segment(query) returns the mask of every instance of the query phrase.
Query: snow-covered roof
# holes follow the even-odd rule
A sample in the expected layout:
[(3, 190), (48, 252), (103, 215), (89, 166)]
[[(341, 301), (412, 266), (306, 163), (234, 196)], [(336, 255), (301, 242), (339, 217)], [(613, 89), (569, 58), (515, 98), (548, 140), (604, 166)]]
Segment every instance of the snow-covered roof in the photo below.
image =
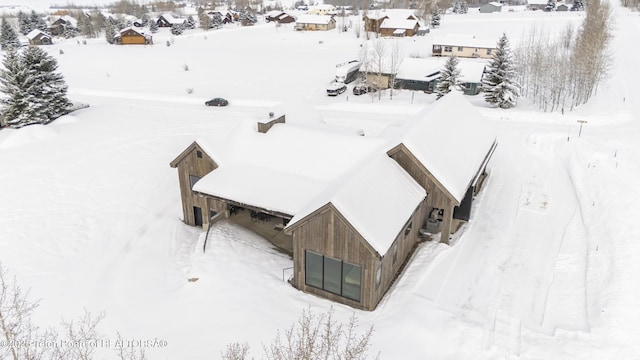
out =
[(489, 2), (488, 4), (492, 5), (496, 7), (500, 8), (504, 5), (498, 2)]
[[(332, 180), (349, 170), (375, 149), (384, 149), (385, 140), (322, 130), (318, 127), (311, 128), (289, 124), (276, 124), (265, 134), (257, 133), (254, 128), (244, 127), (235, 132), (228, 141), (220, 144), (207, 144), (206, 139), (197, 141), (220, 167), (203, 178), (193, 187), (197, 191), (226, 198), (250, 205), (291, 215), (295, 215)], [(248, 179), (249, 183), (243, 184), (239, 178)]]
[(418, 25), (419, 27), (419, 22), (416, 20), (410, 20), (394, 18), (395, 19), (387, 18), (381, 23), (380, 28), (383, 29), (414, 29)]
[(407, 123), (402, 132), (400, 141), (411, 152), (457, 201), (461, 201), (496, 140), (496, 134), (492, 126), (472, 104), (458, 91), (452, 91), (433, 104), (417, 114), (415, 119)]
[(367, 241), (380, 255), (384, 255), (416, 208), (426, 195), (425, 190), (392, 159), (383, 152), (375, 152), (359, 165), (335, 180), (322, 192), (302, 211), (296, 214), (287, 225), (291, 226), (325, 204), (331, 203)]
[[(398, 66), (397, 77), (399, 79), (409, 80), (428, 81), (434, 78), (433, 74), (443, 69), (446, 62), (447, 58), (438, 57), (420, 58), (413, 58), (405, 57)], [(485, 65), (487, 65), (487, 60), (481, 59), (468, 59), (460, 58), (458, 67), (461, 71), (460, 80), (464, 82), (480, 82), (481, 80)], [(361, 66), (360, 71), (369, 72), (378, 72), (376, 64), (369, 63)], [(383, 59), (382, 66), (382, 73), (387, 74), (391, 72), (390, 66), (390, 62)]]
[(482, 38), (476, 38), (475, 36), (461, 35), (441, 35), (433, 37), (433, 45), (450, 46), (479, 47), (477, 48), (496, 48), (496, 44), (498, 39)]
[(185, 20), (183, 19), (178, 19), (169, 14), (162, 14), (161, 17), (163, 17), (165, 20), (171, 24), (181, 24), (185, 22)]
[(61, 19), (64, 20), (65, 23), (68, 24), (73, 27), (77, 27), (77, 19), (74, 18), (68, 15), (64, 15), (56, 17), (55, 17), (51, 23), (55, 23), (57, 21)]
[(132, 31), (142, 36), (147, 36), (144, 32), (144, 31), (137, 29), (139, 28), (131, 27), (125, 27), (127, 28), (123, 28), (116, 36), (120, 37), (120, 36), (128, 31)]
[(48, 34), (38, 29), (34, 29), (30, 31), (26, 36), (29, 40), (33, 40), (39, 36), (41, 34), (46, 37), (51, 37)]
[(328, 24), (334, 19), (331, 16), (327, 15), (301, 15), (296, 21), (296, 23), (315, 24), (319, 24), (323, 25)]

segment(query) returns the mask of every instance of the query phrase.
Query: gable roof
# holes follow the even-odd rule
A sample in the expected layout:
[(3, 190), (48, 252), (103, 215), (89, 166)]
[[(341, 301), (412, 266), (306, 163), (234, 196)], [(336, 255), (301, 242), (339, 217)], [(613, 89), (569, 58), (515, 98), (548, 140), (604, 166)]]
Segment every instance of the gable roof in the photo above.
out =
[(476, 38), (475, 36), (461, 35), (450, 34), (448, 35), (444, 35), (434, 36), (433, 41), (433, 45), (452, 46), (477, 47), (480, 48), (496, 48), (497, 39), (481, 38)]
[(326, 15), (301, 15), (296, 21), (296, 23), (315, 24), (325, 25), (335, 21), (332, 16)]
[(412, 20), (393, 18), (395, 19), (387, 18), (382, 23), (380, 26), (381, 29), (413, 29), (417, 26), (421, 26), (417, 20)]
[(181, 24), (185, 22), (187, 20), (183, 19), (178, 19), (169, 14), (163, 14), (158, 17), (158, 20), (160, 20), (160, 18), (164, 18), (168, 23), (173, 24)]
[[(275, 211), (293, 216), (302, 210), (307, 203), (324, 189), (328, 183), (349, 170), (375, 149), (384, 152), (386, 140), (321, 130), (319, 127), (312, 128), (287, 124), (276, 124), (265, 134), (257, 133), (253, 127), (242, 127), (228, 137), (225, 143), (206, 147), (206, 151), (220, 167), (195, 183), (194, 190), (204, 193), (272, 211)], [(198, 145), (205, 141), (198, 140)]]
[(331, 203), (353, 227), (371, 246), (380, 255), (384, 255), (403, 229), (407, 221), (426, 195), (426, 191), (392, 159), (383, 152), (374, 152), (369, 156), (358, 166), (336, 179), (321, 192), (302, 210), (293, 217), (287, 227), (291, 227), (324, 205)]
[(45, 37), (51, 38), (52, 37), (48, 34), (38, 29), (34, 29), (30, 31), (26, 36), (29, 40), (33, 40), (40, 36)]
[[(429, 81), (438, 78), (441, 70), (443, 70), (447, 59), (442, 57), (431, 57), (429, 58), (404, 58), (401, 63), (396, 78), (404, 80)], [(488, 60), (480, 59), (471, 59), (459, 58), (458, 68), (460, 69), (460, 82), (466, 82), (477, 83), (481, 82), (485, 67), (488, 63)]]
[(496, 134), (491, 125), (473, 105), (458, 91), (452, 91), (432, 105), (419, 112), (413, 120), (407, 123), (401, 131), (399, 142), (403, 144), (425, 167), (458, 202), (462, 201), (469, 186), (475, 179), (479, 169), (486, 163), (487, 157), (495, 147), (496, 141)]

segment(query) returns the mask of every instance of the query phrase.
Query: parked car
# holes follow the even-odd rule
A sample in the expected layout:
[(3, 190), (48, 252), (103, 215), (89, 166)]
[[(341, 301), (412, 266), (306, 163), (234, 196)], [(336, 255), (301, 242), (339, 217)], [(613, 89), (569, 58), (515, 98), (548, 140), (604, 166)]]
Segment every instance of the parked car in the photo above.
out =
[(364, 84), (358, 84), (353, 87), (353, 94), (355, 95), (359, 95), (366, 94), (367, 92), (367, 86)]
[(336, 96), (345, 92), (347, 88), (345, 84), (336, 82), (330, 85), (327, 89), (327, 95), (332, 96)]
[(206, 101), (205, 104), (207, 106), (218, 106), (218, 107), (222, 106), (226, 106), (228, 105), (228, 101), (226, 99), (220, 98), (213, 98), (213, 99)]
[(369, 92), (374, 92), (378, 91), (373, 87), (362, 83), (359, 84), (356, 84), (353, 88), (353, 94), (356, 95), (360, 95), (365, 94)]

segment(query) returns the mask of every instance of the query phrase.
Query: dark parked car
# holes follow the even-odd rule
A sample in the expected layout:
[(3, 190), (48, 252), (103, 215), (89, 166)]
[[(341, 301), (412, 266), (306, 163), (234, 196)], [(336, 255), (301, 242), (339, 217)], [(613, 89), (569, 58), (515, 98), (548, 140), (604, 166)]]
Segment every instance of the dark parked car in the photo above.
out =
[(353, 94), (356, 95), (360, 95), (365, 94), (369, 92), (375, 92), (377, 91), (374, 87), (366, 85), (367, 84), (362, 84), (358, 84), (353, 87)]
[(226, 99), (220, 98), (215, 98), (205, 102), (205, 105), (210, 106), (218, 106), (218, 107), (222, 106), (226, 106), (228, 105), (228, 101)]

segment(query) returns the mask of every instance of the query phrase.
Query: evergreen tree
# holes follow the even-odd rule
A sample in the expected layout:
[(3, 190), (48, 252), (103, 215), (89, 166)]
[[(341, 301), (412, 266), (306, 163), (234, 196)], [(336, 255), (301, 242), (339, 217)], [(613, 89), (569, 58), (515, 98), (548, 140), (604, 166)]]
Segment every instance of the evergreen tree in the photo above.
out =
[(183, 33), (184, 29), (184, 25), (182, 24), (175, 24), (171, 26), (171, 33), (174, 35), (180, 35)]
[(19, 12), (18, 13), (18, 20), (19, 32), (24, 35), (28, 34), (33, 28), (30, 19), (28, 15), (21, 11)]
[(27, 91), (31, 99), (31, 103), (38, 120), (45, 124), (50, 122), (67, 113), (71, 104), (67, 97), (67, 86), (62, 75), (57, 72), (58, 65), (56, 60), (39, 47), (33, 46), (27, 48), (23, 53), (21, 57), (22, 66), (26, 69), (27, 75)]
[(581, 0), (574, 0), (574, 2), (570, 10), (571, 11), (583, 11), (584, 9), (584, 2)]
[(453, 55), (446, 60), (445, 66), (440, 72), (440, 76), (439, 80), (437, 84), (436, 93), (437, 94), (436, 99), (440, 99), (440, 98), (448, 93), (453, 89), (460, 90), (460, 86), (461, 84), (459, 79), (460, 75), (460, 69), (458, 68), (459, 60), (456, 55)]
[(116, 31), (114, 25), (110, 23), (112, 22), (107, 22), (106, 28), (105, 31), (105, 35), (106, 41), (110, 44), (114, 44), (115, 40)]
[(460, 1), (456, 1), (453, 6), (452, 12), (455, 14), (461, 14), (462, 12), (462, 6)]
[(195, 29), (196, 25), (196, 22), (193, 16), (189, 15), (186, 21), (185, 25), (187, 29)]
[(20, 46), (20, 42), (17, 34), (13, 28), (5, 18), (3, 18), (0, 27), (0, 47), (3, 51), (9, 47), (16, 49)]
[(48, 27), (46, 22), (42, 16), (38, 14), (33, 10), (32, 11), (30, 17), (30, 21), (33, 27), (32, 29), (38, 29), (44, 32), (47, 32)]
[(28, 92), (26, 88), (26, 80), (27, 74), (16, 50), (10, 47), (5, 54), (3, 60), (4, 69), (0, 73), (0, 90), (5, 96), (0, 99), (0, 105), (2, 105), (1, 113), (7, 126), (18, 128), (27, 125), (38, 122), (30, 106), (30, 100)]
[(430, 23), (433, 28), (440, 26), (441, 17), (439, 8), (437, 7), (435, 7), (432, 14)]
[(520, 95), (520, 86), (517, 80), (517, 76), (509, 41), (505, 33), (503, 34), (497, 43), (497, 50), (493, 53), (486, 72), (482, 79), (482, 89), (484, 93), (484, 97), (486, 101), (501, 108), (509, 108), (515, 106)]
[(32, 124), (46, 124), (62, 115), (66, 114), (71, 104), (67, 98), (67, 87), (61, 74), (57, 73), (57, 62), (42, 49), (36, 46), (25, 49), (21, 56), (16, 51), (10, 47), (3, 59), (4, 70), (0, 71), (0, 90), (6, 95), (0, 101), (4, 118), (7, 125), (16, 128)]
[(546, 12), (552, 11), (554, 10), (556, 5), (556, 1), (554, 0), (548, 0), (546, 6), (545, 5), (544, 11), (548, 11)]
[(151, 21), (149, 27), (150, 32), (152, 33), (156, 33), (158, 30), (158, 25), (156, 21)]

